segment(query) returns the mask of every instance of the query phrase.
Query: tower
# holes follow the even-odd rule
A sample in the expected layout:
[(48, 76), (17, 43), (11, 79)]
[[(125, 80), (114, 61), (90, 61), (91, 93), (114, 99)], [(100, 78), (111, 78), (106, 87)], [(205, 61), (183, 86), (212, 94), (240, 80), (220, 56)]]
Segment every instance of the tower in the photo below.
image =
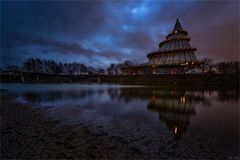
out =
[(166, 36), (166, 40), (162, 41), (159, 45), (159, 49), (157, 51), (151, 52), (146, 56), (149, 60), (148, 65), (152, 66), (154, 69), (154, 73), (158, 74), (165, 73), (171, 74), (184, 72), (183, 71), (185, 66), (192, 65), (197, 62), (197, 58), (195, 54), (196, 48), (192, 48), (190, 44), (190, 39), (188, 36), (188, 32), (183, 29), (178, 19), (177, 19), (174, 27), (171, 33), (170, 33)]

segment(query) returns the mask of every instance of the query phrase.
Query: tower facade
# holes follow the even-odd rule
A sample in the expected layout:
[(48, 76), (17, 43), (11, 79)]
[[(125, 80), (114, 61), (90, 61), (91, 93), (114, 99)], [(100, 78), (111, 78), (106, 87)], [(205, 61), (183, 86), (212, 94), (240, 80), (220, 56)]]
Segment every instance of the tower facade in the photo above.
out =
[(148, 62), (143, 64), (124, 67), (121, 68), (121, 70), (122, 74), (127, 75), (136, 75), (157, 74), (182, 74), (186, 73), (190, 71), (193, 73), (196, 73), (196, 68), (199, 64), (199, 62), (196, 57), (195, 52), (197, 49), (192, 47), (190, 44), (190, 39), (188, 36), (188, 32), (183, 29), (178, 19), (177, 19), (174, 27), (171, 33), (169, 33), (164, 41), (160, 42), (159, 47), (160, 48), (156, 51), (151, 52), (147, 54)]
[(159, 44), (159, 49), (156, 51), (151, 52), (146, 56), (149, 60), (148, 65), (149, 65), (156, 68), (156, 74), (159, 73), (168, 73), (172, 74), (182, 72), (182, 67), (188, 65), (193, 64), (197, 62), (197, 58), (195, 54), (196, 48), (191, 47), (190, 43), (190, 39), (188, 36), (188, 32), (184, 30), (183, 29), (178, 19), (177, 19), (174, 27), (171, 33), (166, 36), (166, 40), (165, 40)]

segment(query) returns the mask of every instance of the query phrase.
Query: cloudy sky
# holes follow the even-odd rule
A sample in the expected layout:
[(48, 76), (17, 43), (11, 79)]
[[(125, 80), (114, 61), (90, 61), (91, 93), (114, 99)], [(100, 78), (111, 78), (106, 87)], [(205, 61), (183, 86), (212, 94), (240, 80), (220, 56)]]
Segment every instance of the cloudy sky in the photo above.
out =
[(147, 61), (146, 55), (150, 52), (158, 49), (158, 43), (165, 39), (166, 35), (171, 31), (178, 17), (184, 29), (188, 31), (191, 45), (197, 48), (196, 56), (200, 59), (204, 57), (212, 58), (215, 62), (222, 61), (226, 61), (239, 60), (239, 0), (219, 1), (150, 1), (146, 0), (130, 1), (58, 1), (1, 1), (1, 64), (20, 64), (25, 60), (30, 57), (46, 59), (51, 59), (61, 62), (77, 62), (98, 67), (105, 67), (111, 63), (118, 63), (129, 60), (141, 63)]

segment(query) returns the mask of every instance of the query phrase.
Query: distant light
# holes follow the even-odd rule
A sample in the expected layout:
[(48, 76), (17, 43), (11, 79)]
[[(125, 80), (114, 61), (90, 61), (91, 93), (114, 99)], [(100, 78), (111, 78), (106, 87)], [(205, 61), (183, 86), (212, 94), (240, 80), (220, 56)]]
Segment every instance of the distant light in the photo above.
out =
[(185, 63), (188, 64), (188, 62)]
[(175, 127), (174, 132), (174, 134), (177, 134), (177, 129), (179, 128)]
[(174, 33), (177, 33), (177, 31), (176, 29)]
[(183, 97), (180, 97), (180, 101), (183, 103), (186, 103), (186, 99), (185, 96), (181, 96)]

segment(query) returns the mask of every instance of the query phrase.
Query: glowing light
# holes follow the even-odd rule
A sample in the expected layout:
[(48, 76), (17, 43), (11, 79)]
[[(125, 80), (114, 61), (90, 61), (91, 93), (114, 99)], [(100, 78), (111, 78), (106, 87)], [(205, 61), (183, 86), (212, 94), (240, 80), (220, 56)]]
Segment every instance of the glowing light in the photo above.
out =
[(186, 99), (185, 96), (181, 96), (183, 97), (180, 97), (180, 101), (183, 103), (186, 103)]
[(175, 30), (175, 33), (177, 33), (177, 30)]
[(174, 134), (178, 134), (177, 133), (178, 128), (176, 127), (175, 126), (174, 133)]

